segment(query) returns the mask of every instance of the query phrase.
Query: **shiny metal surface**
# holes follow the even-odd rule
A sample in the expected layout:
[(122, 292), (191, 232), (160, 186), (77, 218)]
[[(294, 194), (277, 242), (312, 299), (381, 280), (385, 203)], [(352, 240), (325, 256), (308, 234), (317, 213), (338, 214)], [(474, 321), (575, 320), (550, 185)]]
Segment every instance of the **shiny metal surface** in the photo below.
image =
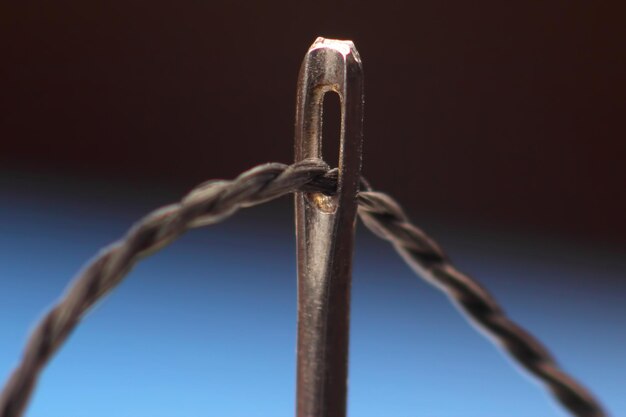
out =
[(326, 93), (338, 93), (341, 104), (341, 123), (337, 193), (331, 197), (320, 193), (297, 193), (295, 198), (298, 265), (298, 330), (297, 353), (297, 395), (296, 416), (301, 417), (343, 417), (346, 411), (350, 295), (354, 232), (361, 164), (363, 108), (363, 74), (360, 58), (352, 42), (318, 38), (306, 54), (301, 67), (298, 84), (295, 141), (295, 162), (308, 158), (322, 158), (322, 126), (323, 98)]

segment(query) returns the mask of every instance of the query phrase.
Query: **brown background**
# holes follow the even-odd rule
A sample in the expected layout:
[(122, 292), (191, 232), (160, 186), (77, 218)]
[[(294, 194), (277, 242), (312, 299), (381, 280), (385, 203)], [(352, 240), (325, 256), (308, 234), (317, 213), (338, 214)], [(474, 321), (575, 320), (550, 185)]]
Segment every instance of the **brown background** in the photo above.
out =
[(267, 161), (291, 162), (296, 79), (300, 60), (317, 35), (353, 39), (363, 57), (366, 75), (365, 174), (376, 187), (390, 192), (416, 213), (437, 213), (449, 219), (472, 219), (572, 236), (624, 243), (626, 203), (626, 154), (624, 120), (626, 107), (624, 10), (620, 2), (538, 1), (513, 2), (485, 1), (286, 2), (280, 1), (75, 1), (5, 2), (0, 7), (0, 107), (0, 161), (5, 169), (64, 175), (173, 184), (182, 190), (210, 177), (232, 177), (245, 168)]

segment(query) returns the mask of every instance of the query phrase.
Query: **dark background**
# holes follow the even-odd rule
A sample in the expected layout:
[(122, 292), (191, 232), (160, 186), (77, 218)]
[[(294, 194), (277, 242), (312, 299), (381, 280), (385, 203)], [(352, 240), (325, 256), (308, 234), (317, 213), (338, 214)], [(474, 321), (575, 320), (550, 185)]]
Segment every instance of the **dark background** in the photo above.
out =
[[(590, 389), (613, 416), (626, 415), (624, 390), (626, 331), (626, 191), (625, 146), (626, 72), (624, 6), (618, 1), (475, 1), (293, 2), (289, 1), (76, 1), (0, 2), (0, 384), (16, 365), (30, 328), (62, 293), (71, 278), (99, 249), (122, 236), (133, 222), (156, 207), (175, 201), (197, 183), (214, 178), (231, 178), (260, 162), (292, 162), (296, 80), (301, 59), (316, 36), (353, 39), (363, 59), (366, 79), (364, 173), (374, 186), (395, 196), (416, 223), (442, 244), (457, 266), (487, 287), (514, 320), (542, 340), (568, 372)], [(159, 417), (184, 416), (269, 417), (293, 415), (295, 384), (296, 270), (292, 199), (287, 198), (239, 213), (227, 222), (190, 233), (140, 264), (81, 324), (46, 369), (26, 416)], [(565, 416), (564, 410), (461, 318), (445, 297), (413, 275), (388, 245), (357, 228), (351, 319), (349, 414), (354, 417), (524, 417)], [(337, 143), (337, 101), (332, 99), (326, 109), (325, 140), (329, 162)]]
[(166, 183), (185, 189), (211, 177), (232, 177), (244, 169), (266, 161), (291, 162), (296, 77), (303, 54), (316, 36), (354, 39), (363, 59), (366, 76), (366, 105), (364, 173), (377, 188), (388, 191), (412, 209), (457, 219), (468, 218), (571, 236), (624, 243), (626, 203), (625, 135), (626, 85), (624, 6), (619, 2), (546, 1), (542, 2), (462, 1), (319, 1), (315, 2), (137, 1), (4, 2), (0, 10), (1, 62), (0, 129), (2, 166), (14, 169), (123, 181)]

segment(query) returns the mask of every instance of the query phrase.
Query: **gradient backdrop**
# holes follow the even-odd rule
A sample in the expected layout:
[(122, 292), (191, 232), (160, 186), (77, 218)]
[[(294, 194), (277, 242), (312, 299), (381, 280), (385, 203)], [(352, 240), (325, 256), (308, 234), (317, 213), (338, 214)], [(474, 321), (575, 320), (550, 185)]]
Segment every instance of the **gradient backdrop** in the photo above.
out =
[[(120, 237), (133, 221), (159, 205), (175, 201), (195, 184), (210, 178), (228, 178), (260, 162), (291, 162), (296, 79), (300, 60), (316, 35), (353, 39), (363, 58), (366, 77), (366, 108), (364, 172), (375, 187), (392, 194), (406, 206), (414, 221), (441, 242), (458, 265), (488, 287), (515, 319), (546, 343), (563, 366), (593, 391), (615, 417), (626, 414), (626, 330), (626, 167), (625, 123), (626, 101), (623, 7), (618, 1), (596, 2), (397, 1), (227, 2), (202, 0), (164, 1), (4, 2), (0, 8), (0, 378), (4, 379), (16, 364), (30, 328), (98, 249)], [(46, 370), (27, 414), (32, 417), (289, 416), (294, 409), (296, 292), (292, 204), (286, 199), (240, 213), (224, 224), (194, 232), (140, 264), (117, 290), (91, 313)], [(354, 270), (349, 412), (352, 417), (496, 417), (564, 416), (545, 393), (469, 325), (440, 293), (413, 276), (392, 249), (359, 228)], [(325, 129), (329, 161), (337, 140), (337, 102), (330, 101)]]

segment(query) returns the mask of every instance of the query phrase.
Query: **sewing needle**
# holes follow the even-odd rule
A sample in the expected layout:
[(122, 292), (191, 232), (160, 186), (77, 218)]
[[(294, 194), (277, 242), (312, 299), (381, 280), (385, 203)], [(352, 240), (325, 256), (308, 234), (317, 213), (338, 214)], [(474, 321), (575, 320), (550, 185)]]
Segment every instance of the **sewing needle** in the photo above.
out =
[(341, 104), (341, 124), (337, 192), (332, 196), (315, 193), (296, 193), (296, 222), (298, 274), (297, 402), (296, 417), (345, 417), (346, 410), (351, 272), (357, 199), (361, 165), (363, 109), (363, 75), (361, 61), (352, 41), (317, 38), (305, 56), (299, 73), (296, 115), (295, 146), (295, 161), (307, 158), (322, 158), (322, 116), (324, 95), (329, 92), (338, 93)]

